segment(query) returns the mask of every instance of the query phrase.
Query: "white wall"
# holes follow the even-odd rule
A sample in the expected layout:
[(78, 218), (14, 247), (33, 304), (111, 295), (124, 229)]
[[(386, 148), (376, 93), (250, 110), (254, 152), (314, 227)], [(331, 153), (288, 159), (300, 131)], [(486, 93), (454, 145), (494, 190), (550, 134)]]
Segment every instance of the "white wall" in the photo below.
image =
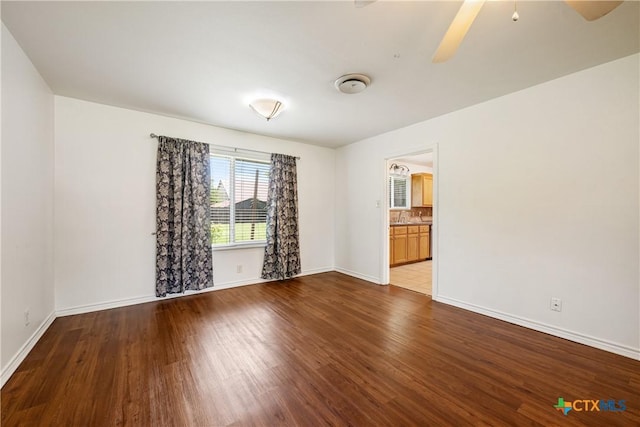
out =
[[(55, 264), (56, 308), (63, 314), (89, 310), (94, 305), (98, 308), (125, 303), (139, 302), (155, 298), (155, 237), (150, 234), (155, 231), (155, 166), (157, 141), (149, 137), (150, 132), (222, 145), (295, 155), (301, 157), (298, 163), (301, 255), (303, 274), (332, 270), (334, 257), (334, 172), (335, 150), (213, 127), (192, 122), (56, 96), (55, 138)], [(258, 282), (262, 266), (263, 248), (214, 251), (214, 284), (218, 288)], [(237, 264), (243, 264), (243, 273), (236, 273)]]
[[(17, 366), (19, 353), (26, 353), (26, 348), (35, 342), (34, 336), (39, 334), (53, 318), (54, 301), (52, 239), (53, 235), (53, 137), (54, 104), (52, 92), (6, 28), (2, 24), (2, 128), (1, 167), (1, 246), (2, 258), (1, 281), (1, 362), (3, 383)], [(24, 310), (29, 310), (30, 325), (25, 325)]]
[[(384, 200), (384, 159), (438, 144), (435, 184), (437, 188), (439, 301), (450, 303), (631, 356), (640, 358), (639, 225), (639, 55), (634, 55), (440, 117), (343, 147), (336, 154), (337, 186), (336, 268), (378, 282), (382, 279), (384, 243), (383, 212), (375, 207), (375, 200)], [(563, 298), (561, 313), (549, 311), (550, 297)]]

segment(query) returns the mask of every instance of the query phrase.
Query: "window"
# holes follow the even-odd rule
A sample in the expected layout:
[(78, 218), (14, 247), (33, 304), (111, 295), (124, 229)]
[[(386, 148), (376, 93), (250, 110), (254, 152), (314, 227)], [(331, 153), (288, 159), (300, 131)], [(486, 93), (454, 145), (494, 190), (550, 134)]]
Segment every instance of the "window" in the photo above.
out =
[(253, 159), (217, 153), (212, 153), (210, 158), (211, 178), (211, 230), (213, 246), (227, 246), (240, 244), (261, 243), (266, 242), (266, 205), (270, 167), (270, 162), (266, 160)]
[(410, 208), (409, 197), (409, 178), (405, 177), (389, 176), (389, 208)]

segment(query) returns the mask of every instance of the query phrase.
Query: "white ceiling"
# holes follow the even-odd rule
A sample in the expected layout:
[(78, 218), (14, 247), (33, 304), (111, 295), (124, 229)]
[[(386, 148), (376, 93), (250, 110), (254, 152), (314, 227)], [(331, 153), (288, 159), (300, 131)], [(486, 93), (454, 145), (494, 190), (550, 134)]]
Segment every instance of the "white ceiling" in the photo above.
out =
[(414, 164), (431, 168), (433, 167), (433, 152), (423, 153), (419, 154), (406, 156), (399, 158), (389, 160), (389, 162), (402, 163), (407, 163)]
[[(381, 1), (356, 9), (351, 1), (289, 2), (2, 2), (2, 20), (56, 94), (212, 124), (229, 128), (332, 147), (339, 146), (415, 123), (639, 51), (639, 3), (629, 0), (599, 21), (587, 22), (563, 2), (518, 1), (519, 23), (512, 22), (513, 2), (486, 2), (454, 59), (442, 64), (431, 64), (431, 58), (461, 2), (416, 2)], [(271, 92), (284, 98), (288, 108), (278, 118), (268, 123), (247, 108), (248, 97)], [(373, 81), (367, 91), (354, 95), (340, 94), (333, 86), (334, 79), (349, 72), (367, 73)]]

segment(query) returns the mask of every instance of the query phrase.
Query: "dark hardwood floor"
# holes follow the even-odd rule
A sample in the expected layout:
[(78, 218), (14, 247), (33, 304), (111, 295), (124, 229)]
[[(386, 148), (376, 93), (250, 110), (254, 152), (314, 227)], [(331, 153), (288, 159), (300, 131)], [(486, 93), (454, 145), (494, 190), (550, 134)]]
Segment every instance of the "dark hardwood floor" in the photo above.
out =
[[(350, 425), (354, 426), (535, 425), (640, 425), (640, 362), (437, 303), (421, 294), (392, 286), (377, 286), (337, 273), (327, 273), (281, 282), (244, 287), (57, 319), (1, 391), (2, 426), (101, 426)], [(587, 399), (625, 400), (627, 411), (613, 412), (570, 411), (566, 416), (553, 407), (561, 396), (567, 401)]]

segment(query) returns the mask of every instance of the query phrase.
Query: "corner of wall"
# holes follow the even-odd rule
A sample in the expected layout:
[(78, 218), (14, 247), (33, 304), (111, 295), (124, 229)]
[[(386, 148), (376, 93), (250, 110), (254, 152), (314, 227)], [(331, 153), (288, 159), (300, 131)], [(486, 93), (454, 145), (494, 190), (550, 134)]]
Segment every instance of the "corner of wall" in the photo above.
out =
[(3, 368), (0, 374), (0, 389), (15, 372), (27, 356), (51, 325), (56, 318), (57, 317), (55, 311), (52, 311), (36, 329), (34, 332), (18, 350), (8, 363)]
[(53, 199), (54, 103), (51, 89), (3, 23), (1, 30), (2, 104), (2, 147), (0, 159), (2, 172), (0, 208), (0, 249), (1, 253), (0, 280), (0, 293), (2, 297), (1, 327), (0, 338), (2, 342), (1, 355), (2, 383), (8, 378), (55, 317), (53, 313), (55, 302), (53, 278)]

